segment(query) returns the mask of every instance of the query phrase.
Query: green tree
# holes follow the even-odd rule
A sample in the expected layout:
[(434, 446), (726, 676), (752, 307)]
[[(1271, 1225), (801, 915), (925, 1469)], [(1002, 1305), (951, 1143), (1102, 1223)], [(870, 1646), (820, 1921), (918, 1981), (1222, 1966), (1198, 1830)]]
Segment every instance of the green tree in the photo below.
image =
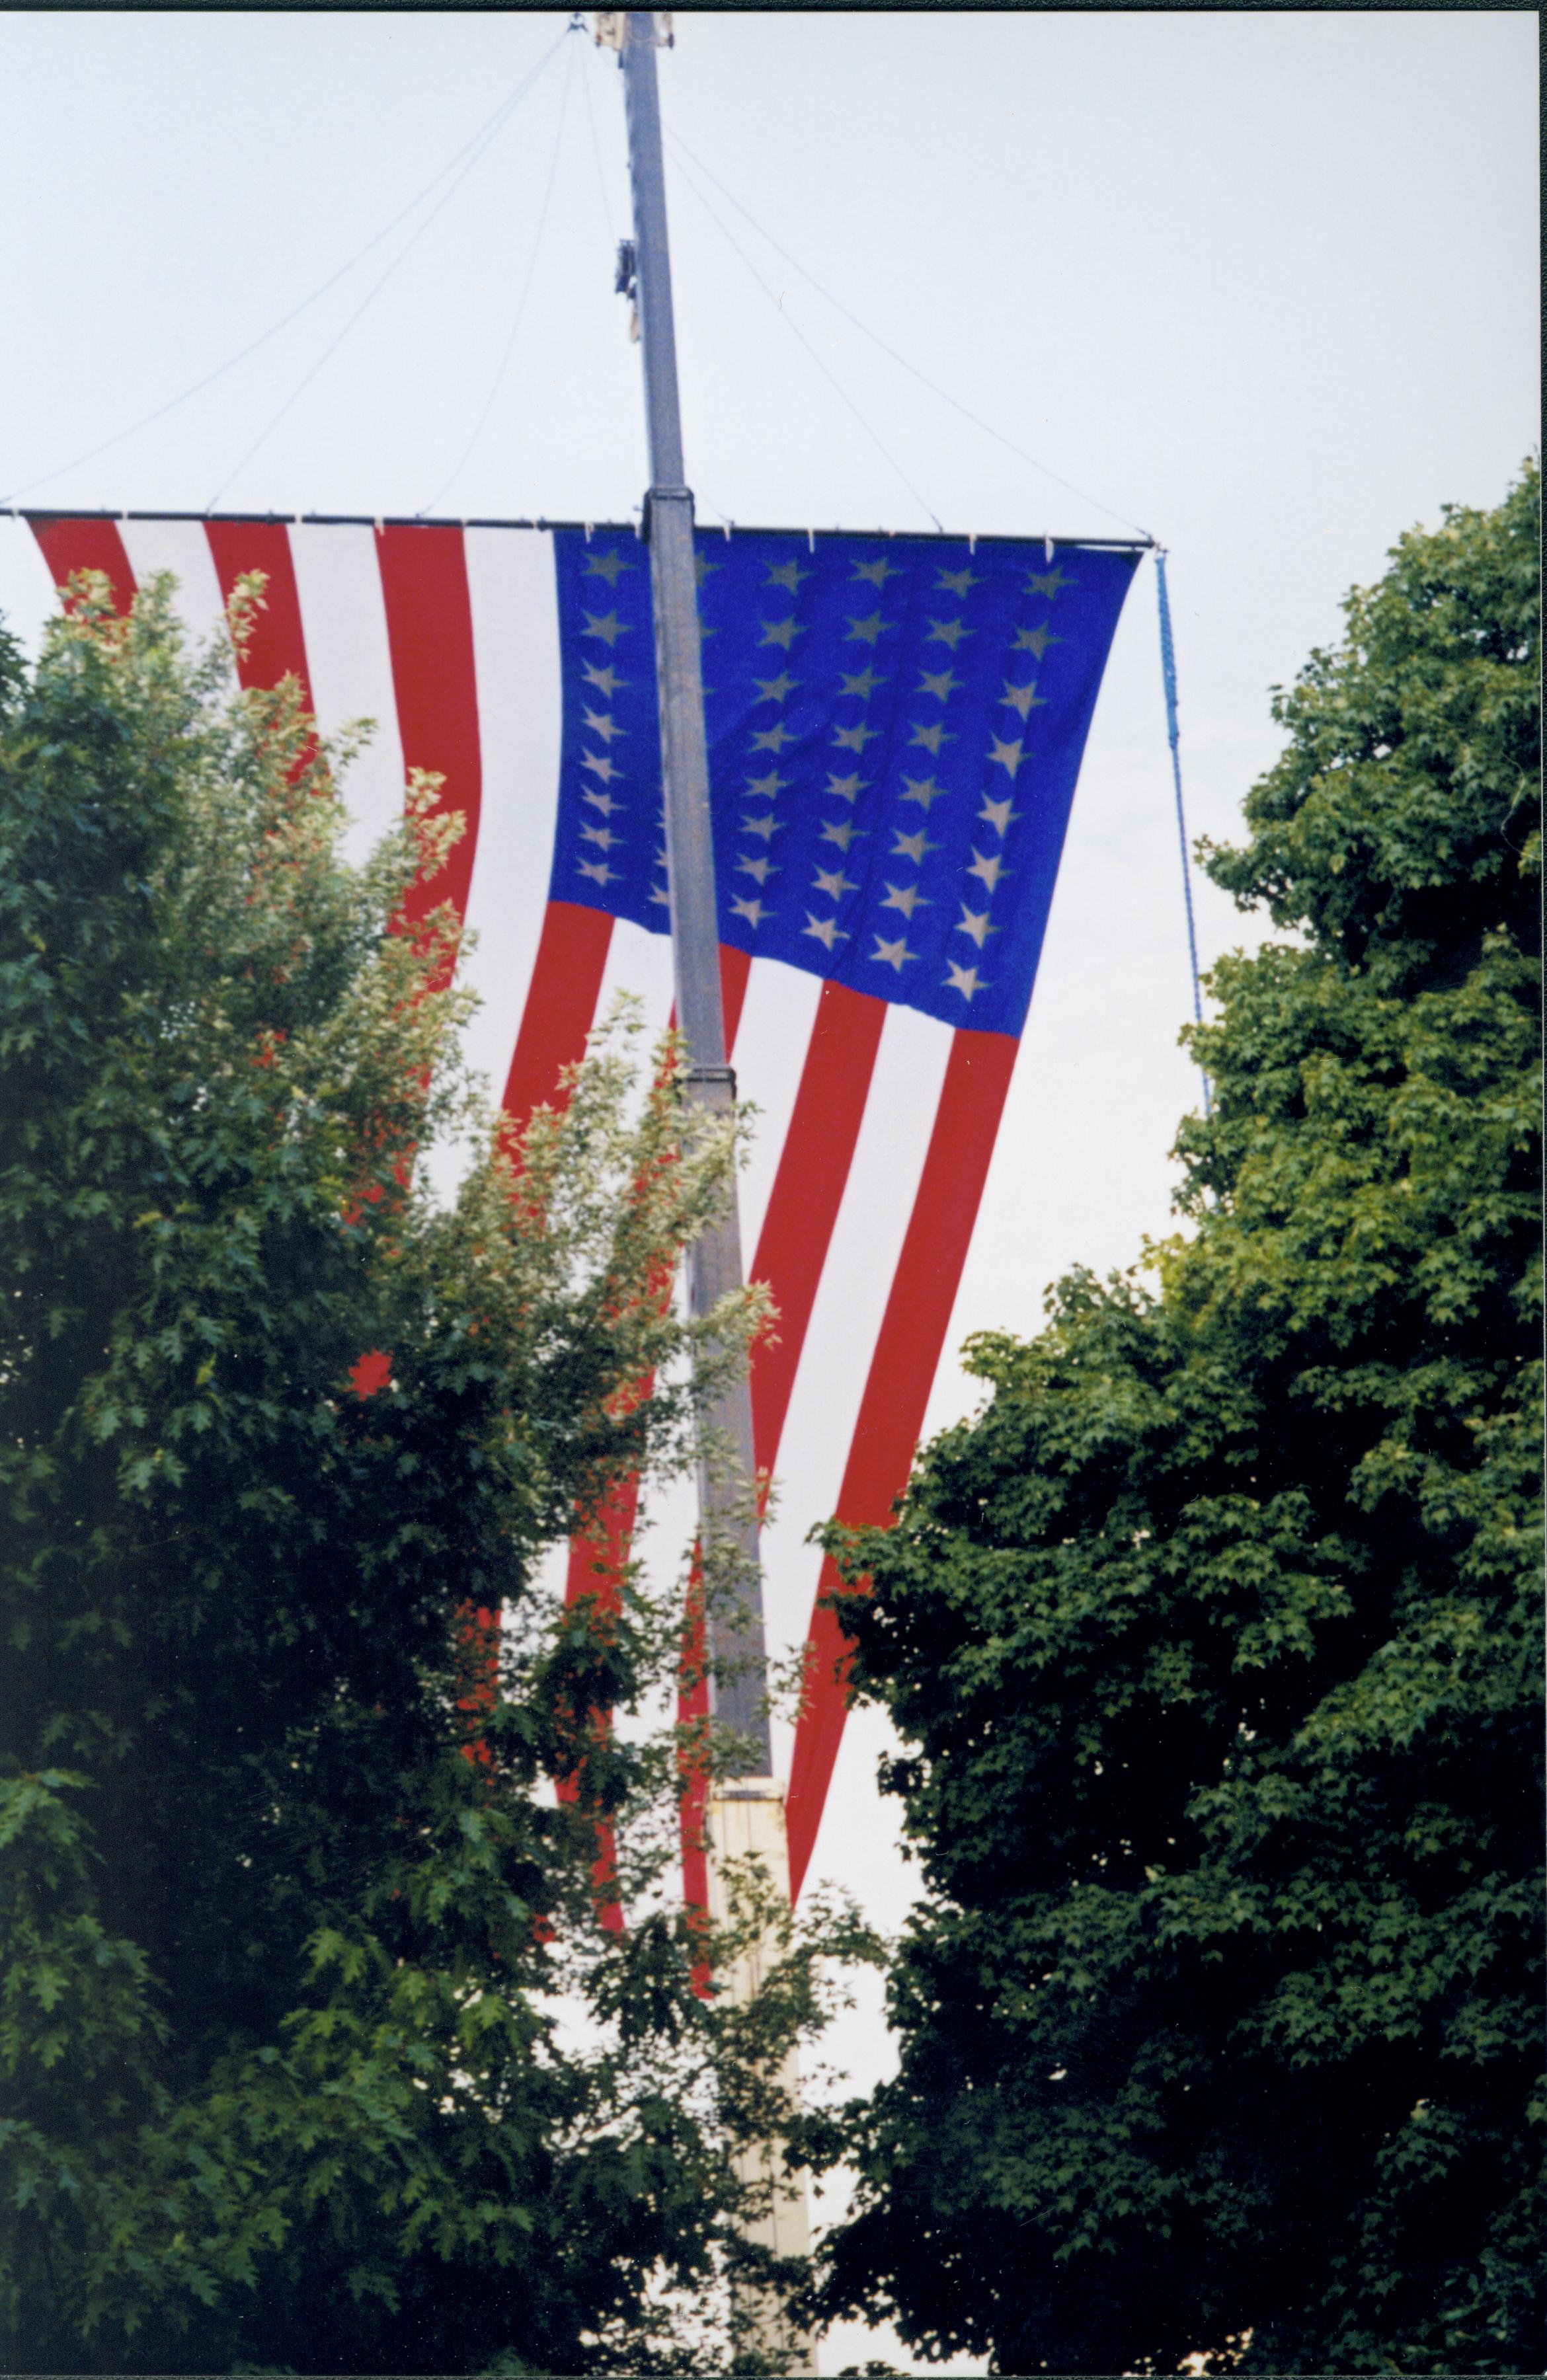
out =
[[(190, 664), (160, 585), (119, 622), (104, 581), (83, 579), (33, 674), (6, 649), (0, 702), (0, 1477), (6, 1689), (0, 1731), (0, 2343), (8, 2368), (74, 2371), (684, 2368), (680, 2307), (692, 2312), (691, 2362), (735, 2351), (746, 2197), (734, 2165), (750, 2125), (779, 2121), (757, 2083), (817, 2008), (814, 1961), (800, 1946), (757, 2023), (693, 1989), (702, 1946), (651, 1891), (676, 1825), (676, 1745), (669, 1727), (627, 1740), (592, 1717), (672, 1687), (681, 1615), (633, 1580), (559, 1615), (532, 1590), (537, 1557), (626, 1470), (666, 1470), (690, 1439), (689, 1356), (737, 1361), (755, 1303), (686, 1327), (657, 1293), (686, 1242), (725, 1195), (734, 1147), (724, 1126), (690, 1131), (668, 1057), (641, 1099), (624, 1037), (581, 1069), (566, 1117), (541, 1116), (518, 1147), (480, 1111), (456, 1063), (455, 920), (429, 904), (448, 842), (430, 781), (363, 872), (340, 856), (342, 751), (323, 748), (296, 693), (236, 694), (224, 647)], [(454, 1127), (482, 1148), (451, 1211), (423, 1192), (415, 1152)], [(603, 1923), (593, 1872), (603, 1822), (641, 1919), (624, 1936)], [(254, 582), (233, 611), (238, 639), (262, 590)]]
[(907, 1746), (887, 1775), (928, 1880), (890, 1985), (902, 2070), (852, 2122), (862, 2191), (831, 2258), (829, 2303), (895, 2316), (917, 2346), (990, 2351), (1006, 2372), (1173, 2370), (1192, 2352), (1246, 2371), (1541, 2369), (1541, 1772), (1537, 472), (1529, 468), (1501, 507), (1404, 537), (1382, 582), (1347, 599), (1346, 638), (1274, 700), (1286, 748), (1247, 799), (1248, 842), (1206, 862), (1242, 908), (1265, 907), (1284, 937), (1214, 969), (1216, 1019), (1191, 1038), (1214, 1088), (1213, 1119), (1181, 1127), (1182, 1209), (1192, 1226), (1127, 1277), (1061, 1281), (1037, 1339), (975, 1342), (986, 1408), (926, 1451), (894, 1529), (847, 1540), (858, 1689), (889, 1707)]

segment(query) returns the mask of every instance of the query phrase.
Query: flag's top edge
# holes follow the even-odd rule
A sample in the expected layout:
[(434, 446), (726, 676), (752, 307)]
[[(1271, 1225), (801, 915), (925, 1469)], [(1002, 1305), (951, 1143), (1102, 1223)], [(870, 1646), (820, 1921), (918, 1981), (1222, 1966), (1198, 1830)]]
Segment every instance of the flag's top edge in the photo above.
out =
[[(180, 510), (60, 506), (2, 505), (0, 516), (34, 521), (63, 520), (236, 522), (289, 526), (335, 526), (540, 530), (640, 536), (639, 522), (554, 520), (540, 517), (457, 517), (241, 511), (225, 513)], [(1014, 534), (845, 528), (734, 522), (723, 533), (793, 536), (815, 540), (873, 538), (903, 542), (982, 545), (1047, 543), (1061, 547), (1138, 552), (1152, 549), (1157, 541), (1149, 535), (1127, 538), (1030, 532)], [(720, 534), (719, 524), (697, 524), (702, 534)]]

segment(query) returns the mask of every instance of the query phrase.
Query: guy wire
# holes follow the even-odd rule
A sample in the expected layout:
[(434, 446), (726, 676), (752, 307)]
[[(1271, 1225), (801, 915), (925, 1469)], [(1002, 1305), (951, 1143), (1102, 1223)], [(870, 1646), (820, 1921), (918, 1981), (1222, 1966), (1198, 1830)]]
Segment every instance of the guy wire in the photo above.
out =
[(746, 252), (682, 164), (680, 156), (677, 161), (685, 182), (713, 223), (730, 246), (795, 336), (938, 532), (942, 530), (942, 522), (834, 374), (787, 311)]
[(337, 333), (210, 498), (205, 511), (213, 511), (225, 491), (269, 438), (397, 270), (493, 143), (521, 99), (525, 97), (556, 55), (570, 30), (568, 27), (525, 79), (497, 125), (492, 128), (481, 145), (473, 147), (458, 173)]
[(104, 454), (197, 395), (249, 358), (317, 302), (404, 222), (469, 152), (496, 131), (560, 46), (556, 42), (534, 68), (502, 102), (473, 135), (388, 222), (308, 295), (249, 343), (206, 374), (104, 441), (50, 471), (21, 484), (0, 500), (5, 506)]
[(677, 134), (667, 129), (665, 137), (672, 148), (689, 160), (749, 224), (831, 306), (893, 360), (946, 405), (1040, 474), (1127, 528), (1138, 528), (1138, 524), (1085, 492), (1034, 457), (939, 384), (871, 327), (821, 283), (772, 233), (768, 232)]
[(420, 515), (429, 513), (456, 481), (475, 449), (488, 421), (507, 369), (525, 311), (542, 247), (556, 176), (574, 75), (576, 52), (570, 49), (549, 167), (528, 261), (512, 322), (494, 374), (477, 422), (452, 470), (423, 506)]

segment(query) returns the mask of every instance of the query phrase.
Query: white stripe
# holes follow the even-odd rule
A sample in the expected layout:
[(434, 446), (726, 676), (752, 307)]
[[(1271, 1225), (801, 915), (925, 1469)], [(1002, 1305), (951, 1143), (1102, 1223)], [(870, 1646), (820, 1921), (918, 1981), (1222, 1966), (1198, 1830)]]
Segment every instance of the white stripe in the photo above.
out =
[(863, 1703), (848, 1711), (812, 1848), (801, 1898), (808, 1900), (813, 1889), (825, 1882), (854, 1893), (876, 1922), (888, 1923), (885, 1899), (879, 1907), (872, 1896), (880, 1871), (887, 1877), (882, 1893), (907, 1902), (918, 1890), (917, 1874), (903, 1870), (897, 1851), (898, 1805), (882, 1802), (877, 1790), (877, 1765), (883, 1754), (895, 1756), (904, 1748), (886, 1712)]
[(616, 919), (614, 924), (594, 1019), (600, 1026), (616, 995), (623, 990), (637, 996), (642, 1003), (645, 1040), (641, 1060), (668, 1027), (673, 1002), (672, 950), (669, 936), (654, 934), (629, 920)]
[[(764, 1580), (770, 1653), (779, 1660), (804, 1641), (810, 1624), (822, 1556), (804, 1542), (808, 1529), (834, 1514), (852, 1444), (861, 1402), (927, 1154), (954, 1037), (949, 1026), (895, 1005), (886, 1012), (859, 1135), (800, 1356), (775, 1468), (777, 1500), (774, 1519), (763, 1535)], [(787, 1775), (791, 1730), (782, 1722), (775, 1732), (776, 1766)]]
[(775, 960), (753, 959), (733, 1055), (739, 1098), (756, 1105), (749, 1162), (737, 1188), (744, 1265), (749, 1268), (754, 1258), (804, 1068), (822, 990), (820, 978)]
[(59, 593), (43, 551), (29, 522), (14, 517), (0, 519), (0, 620), (19, 640), (30, 660), (35, 661), (40, 653), (47, 624), (59, 613)]
[(466, 922), (478, 940), (466, 963), (465, 978), (482, 1002), (468, 1030), (465, 1046), (470, 1062), (485, 1075), (496, 1103), (503, 1095), (540, 942), (547, 903), (557, 806), (562, 724), (561, 671), (553, 537), (536, 530), (469, 530), (463, 535), (472, 619), (481, 761), (481, 813)]
[(191, 640), (205, 645), (220, 628), (224, 619), (224, 598), (202, 522), (126, 519), (118, 524), (122, 541), (140, 588), (155, 573), (171, 572), (178, 581), (173, 606)]
[(384, 601), (373, 534), (370, 528), (351, 525), (296, 525), (288, 532), (300, 610), (309, 676), (318, 725), (326, 739), (366, 719), (375, 722), (369, 741), (347, 770), (342, 787), (351, 823), (345, 838), (345, 855), (358, 866), (400, 819), (405, 776)]

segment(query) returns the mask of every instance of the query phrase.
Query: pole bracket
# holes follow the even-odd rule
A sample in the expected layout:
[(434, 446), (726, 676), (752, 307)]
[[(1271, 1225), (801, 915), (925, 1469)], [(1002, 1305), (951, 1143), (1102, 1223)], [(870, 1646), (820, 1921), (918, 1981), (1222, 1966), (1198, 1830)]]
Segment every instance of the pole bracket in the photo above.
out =
[(727, 1089), (732, 1099), (736, 1098), (737, 1085), (735, 1070), (729, 1063), (720, 1065), (707, 1064), (692, 1064), (685, 1069), (682, 1079), (688, 1087), (723, 1087)]
[(692, 491), (685, 486), (663, 486), (647, 489), (644, 495), (642, 510), (641, 533), (645, 542), (649, 543), (652, 512), (656, 503), (675, 504), (686, 503), (691, 512), (693, 502)]

